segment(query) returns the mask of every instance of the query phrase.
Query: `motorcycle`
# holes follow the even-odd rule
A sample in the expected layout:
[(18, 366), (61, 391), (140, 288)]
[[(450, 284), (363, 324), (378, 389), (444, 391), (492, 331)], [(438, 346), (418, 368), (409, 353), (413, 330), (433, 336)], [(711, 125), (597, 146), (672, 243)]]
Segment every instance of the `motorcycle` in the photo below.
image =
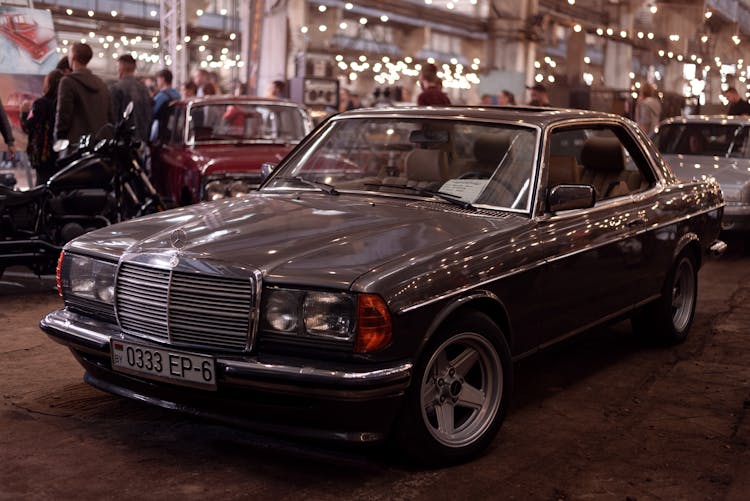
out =
[(18, 191), (0, 184), (0, 278), (7, 267), (17, 265), (27, 266), (38, 275), (54, 272), (59, 252), (67, 242), (86, 232), (134, 217), (165, 210), (165, 206), (141, 164), (138, 152), (139, 143), (133, 140), (133, 126), (129, 123), (133, 108), (132, 101), (126, 108), (121, 120), (114, 127), (112, 138), (101, 140), (92, 145), (91, 137), (85, 136), (73, 150), (65, 139), (55, 143), (54, 151), (67, 153), (58, 160), (59, 170), (44, 184), (25, 191)]

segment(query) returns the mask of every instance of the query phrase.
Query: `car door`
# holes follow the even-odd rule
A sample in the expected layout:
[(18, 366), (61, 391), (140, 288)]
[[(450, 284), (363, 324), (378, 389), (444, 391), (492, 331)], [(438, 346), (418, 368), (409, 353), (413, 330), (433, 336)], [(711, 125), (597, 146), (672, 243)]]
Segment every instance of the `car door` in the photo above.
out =
[(648, 138), (639, 130), (633, 130), (629, 140), (633, 142), (631, 150), (632, 168), (641, 172), (643, 181), (640, 187), (632, 193), (637, 224), (633, 226), (634, 233), (631, 238), (638, 244), (640, 266), (633, 268), (628, 289), (633, 293), (633, 304), (638, 305), (653, 299), (659, 295), (672, 261), (678, 235), (678, 227), (672, 223), (685, 209), (686, 200), (670, 189), (664, 187), (662, 174), (658, 165), (659, 155)]
[(185, 106), (181, 104), (172, 105), (166, 120), (159, 134), (159, 145), (155, 148), (152, 171), (156, 188), (169, 204), (175, 205), (180, 202), (184, 164), (186, 160), (185, 129)]
[(642, 216), (635, 211), (626, 168), (629, 145), (621, 140), (624, 132), (621, 125), (615, 122), (597, 121), (589, 124), (564, 125), (549, 131), (541, 179), (541, 193), (547, 193), (557, 184), (587, 184), (595, 188), (597, 199), (593, 207), (552, 213), (544, 207), (538, 220), (541, 244), (548, 247), (547, 258), (539, 278), (539, 300), (548, 305), (538, 318), (538, 343), (542, 346), (629, 310), (635, 296), (633, 275), (643, 273), (644, 262), (641, 244), (634, 235), (643, 222)]

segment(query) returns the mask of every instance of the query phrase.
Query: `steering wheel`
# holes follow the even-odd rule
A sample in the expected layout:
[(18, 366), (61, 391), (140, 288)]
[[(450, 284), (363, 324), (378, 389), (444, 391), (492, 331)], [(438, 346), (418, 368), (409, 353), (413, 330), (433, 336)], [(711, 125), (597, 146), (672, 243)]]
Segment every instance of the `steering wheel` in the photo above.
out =
[(483, 171), (474, 171), (468, 171), (460, 175), (457, 179), (490, 179), (490, 173)]

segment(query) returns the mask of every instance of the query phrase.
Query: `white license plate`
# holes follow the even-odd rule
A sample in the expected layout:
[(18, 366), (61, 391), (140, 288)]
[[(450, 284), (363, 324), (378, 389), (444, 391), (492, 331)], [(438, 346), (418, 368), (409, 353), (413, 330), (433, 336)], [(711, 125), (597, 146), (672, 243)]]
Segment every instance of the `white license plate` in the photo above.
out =
[(205, 389), (216, 389), (215, 362), (213, 358), (194, 354), (141, 345), (123, 341), (111, 340), (111, 357), (113, 369), (123, 372), (140, 375), (153, 379), (163, 380), (177, 384), (198, 387)]

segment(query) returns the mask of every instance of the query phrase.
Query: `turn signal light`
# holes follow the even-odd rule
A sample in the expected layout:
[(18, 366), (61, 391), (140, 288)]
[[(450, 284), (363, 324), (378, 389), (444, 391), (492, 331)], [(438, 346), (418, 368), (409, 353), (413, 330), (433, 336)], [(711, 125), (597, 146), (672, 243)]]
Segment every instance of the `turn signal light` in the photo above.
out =
[(392, 339), (392, 327), (390, 313), (383, 299), (379, 296), (372, 294), (359, 294), (358, 299), (357, 326), (357, 338), (355, 346), (355, 352), (360, 353), (367, 353), (377, 351), (382, 349), (389, 345)]
[(62, 266), (65, 254), (62, 250), (57, 262), (56, 269), (56, 284), (58, 292), (60, 297), (63, 297), (62, 284)]

